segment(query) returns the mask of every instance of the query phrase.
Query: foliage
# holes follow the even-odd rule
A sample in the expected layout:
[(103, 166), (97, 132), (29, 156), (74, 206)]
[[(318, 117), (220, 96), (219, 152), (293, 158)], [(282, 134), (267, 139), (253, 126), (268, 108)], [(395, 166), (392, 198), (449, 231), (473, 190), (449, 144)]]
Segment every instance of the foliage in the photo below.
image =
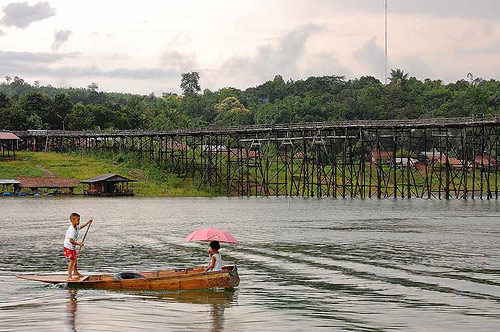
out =
[(391, 72), (390, 82), (392, 85), (401, 86), (407, 81), (408, 77), (408, 73), (406, 73), (402, 70), (398, 68), (396, 70), (392, 69)]
[(222, 102), (215, 105), (215, 108), (217, 115), (214, 121), (215, 124), (223, 126), (248, 125), (252, 124), (253, 120), (251, 112), (242, 105), (238, 99), (234, 97), (226, 97)]
[(5, 83), (0, 83), (0, 129), (13, 130), (40, 129), (63, 129), (64, 122), (66, 129), (83, 130), (108, 129), (146, 129), (169, 130), (192, 127), (258, 124), (272, 124), (317, 121), (353, 120), (362, 119), (409, 119), (414, 118), (495, 115), (500, 114), (500, 81), (486, 80), (469, 75), (465, 78), (453, 83), (445, 84), (440, 80), (419, 80), (400, 69), (391, 70), (391, 84), (385, 85), (375, 78), (368, 76), (347, 80), (341, 76), (310, 77), (304, 80), (286, 81), (279, 75), (260, 85), (242, 90), (232, 87), (226, 87), (216, 91), (205, 89), (200, 95), (199, 72), (182, 73), (181, 86), (185, 94), (165, 93), (160, 97), (153, 95), (137, 95), (99, 91), (98, 83), (92, 83), (86, 88), (58, 88), (36, 84), (31, 85), (18, 76), (6, 77)]
[(200, 77), (198, 72), (191, 72), (189, 73), (184, 73), (183, 72), (180, 86), (184, 93), (184, 95), (190, 95), (195, 94), (200, 91), (201, 91), (201, 88), (199, 84), (199, 79)]

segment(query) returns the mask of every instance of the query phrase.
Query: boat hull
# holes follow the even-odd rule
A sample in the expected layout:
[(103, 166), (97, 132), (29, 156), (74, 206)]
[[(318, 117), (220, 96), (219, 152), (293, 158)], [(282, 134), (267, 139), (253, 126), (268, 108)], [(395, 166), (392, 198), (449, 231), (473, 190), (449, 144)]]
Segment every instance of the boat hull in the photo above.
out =
[(41, 276), (25, 275), (17, 276), (18, 278), (28, 280), (50, 283), (54, 284), (61, 283), (66, 283), (71, 287), (86, 287), (108, 289), (152, 290), (192, 290), (220, 288), (224, 289), (237, 287), (240, 280), (236, 266), (225, 266), (222, 271), (203, 273), (202, 267), (188, 269), (166, 270), (143, 272), (138, 273), (144, 278), (134, 279), (115, 280), (114, 275), (107, 274), (103, 275), (92, 275), (74, 280), (66, 281), (66, 275), (47, 275)]

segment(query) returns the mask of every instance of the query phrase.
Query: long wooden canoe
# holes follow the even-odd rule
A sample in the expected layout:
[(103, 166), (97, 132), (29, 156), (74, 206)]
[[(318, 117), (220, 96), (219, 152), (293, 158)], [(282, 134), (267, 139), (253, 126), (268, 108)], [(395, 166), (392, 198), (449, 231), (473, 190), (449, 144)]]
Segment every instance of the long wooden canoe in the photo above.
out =
[(220, 271), (203, 273), (204, 267), (199, 267), (186, 269), (166, 270), (143, 272), (136, 274), (138, 278), (117, 280), (117, 275), (108, 274), (96, 275), (91, 275), (73, 280), (67, 281), (67, 275), (62, 274), (44, 275), (22, 275), (16, 276), (17, 278), (54, 284), (65, 283), (69, 286), (76, 287), (87, 287), (109, 289), (155, 290), (193, 290), (219, 288), (236, 288), (239, 284), (239, 276), (236, 266), (226, 266)]

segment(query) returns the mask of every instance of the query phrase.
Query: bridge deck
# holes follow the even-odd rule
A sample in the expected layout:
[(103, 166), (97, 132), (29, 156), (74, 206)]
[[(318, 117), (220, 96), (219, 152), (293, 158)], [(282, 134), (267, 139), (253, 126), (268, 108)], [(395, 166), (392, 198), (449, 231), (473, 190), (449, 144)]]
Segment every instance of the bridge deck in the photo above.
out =
[(351, 129), (394, 129), (453, 128), (476, 127), (500, 124), (500, 116), (492, 117), (476, 117), (454, 118), (437, 118), (402, 120), (359, 120), (351, 121), (296, 123), (288, 124), (264, 125), (256, 125), (236, 127), (213, 127), (186, 129), (167, 131), (133, 130), (93, 131), (64, 131), (52, 130), (18, 131), (14, 132), (20, 137), (35, 136), (54, 136), (77, 137), (116, 136), (183, 136), (212, 135), (222, 134), (227, 135), (249, 133), (300, 131), (306, 130)]

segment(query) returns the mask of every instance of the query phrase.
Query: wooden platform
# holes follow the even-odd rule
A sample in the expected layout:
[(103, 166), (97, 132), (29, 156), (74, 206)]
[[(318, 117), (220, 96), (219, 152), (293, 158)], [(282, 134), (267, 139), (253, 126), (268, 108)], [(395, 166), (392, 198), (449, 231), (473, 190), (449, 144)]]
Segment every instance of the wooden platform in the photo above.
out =
[(62, 283), (80, 283), (88, 279), (89, 277), (90, 276), (85, 276), (68, 281), (67, 278), (67, 274), (52, 274), (48, 275), (22, 275), (16, 276), (17, 278), (26, 280), (42, 282), (55, 284)]

